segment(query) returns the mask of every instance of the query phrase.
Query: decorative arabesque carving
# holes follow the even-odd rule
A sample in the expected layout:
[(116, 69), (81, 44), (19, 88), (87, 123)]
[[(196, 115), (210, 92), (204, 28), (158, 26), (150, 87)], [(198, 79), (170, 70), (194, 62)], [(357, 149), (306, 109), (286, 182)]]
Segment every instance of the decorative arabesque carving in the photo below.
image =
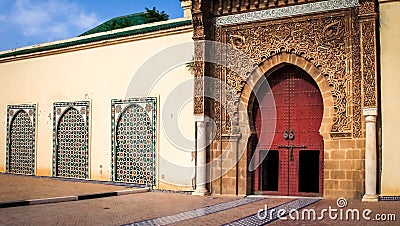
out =
[(353, 95), (352, 99), (353, 105), (353, 137), (358, 138), (362, 136), (362, 120), (361, 122), (362, 114), (361, 104), (362, 102), (362, 91), (361, 63), (360, 40), (360, 27), (358, 13), (359, 11), (357, 7), (351, 11), (352, 15), (351, 16), (351, 26), (352, 24), (351, 30), (352, 34), (350, 50), (352, 54), (352, 61), (351, 63), (353, 72), (352, 73), (352, 77)]
[(195, 44), (195, 52), (194, 67), (193, 72), (194, 70), (194, 114), (203, 114), (204, 112), (204, 66), (205, 68), (204, 61), (204, 43), (198, 42), (196, 43)]
[(194, 28), (193, 39), (196, 40), (203, 40), (205, 37), (204, 25), (203, 20), (203, 16), (201, 13), (197, 13), (192, 16), (192, 22), (195, 29)]
[[(267, 9), (271, 8), (291, 6), (292, 5), (304, 4), (312, 2), (318, 2), (318, 0), (301, 0), (290, 1), (286, 0), (217, 0), (213, 1), (210, 1), (212, 13), (217, 16), (223, 15), (227, 15), (233, 13), (247, 12), (247, 11)], [(319, 0), (320, 2), (325, 0)]]
[[(222, 115), (223, 111), (222, 106), (223, 100), (219, 100), (221, 101), (214, 101), (213, 112), (213, 116), (215, 123), (216, 128), (215, 129), (215, 136), (217, 137), (221, 137), (222, 133), (221, 128), (222, 130)], [(211, 74), (216, 77), (215, 82), (217, 82), (220, 74), (223, 69), (222, 65), (215, 64), (213, 70), (214, 68), (214, 72)], [(213, 92), (214, 92), (216, 97), (220, 97), (223, 98), (222, 93), (222, 88), (220, 84), (214, 84), (213, 88), (214, 88)], [(216, 27), (215, 32), (215, 36), (216, 40), (221, 40), (221, 29), (220, 27)], [(215, 48), (216, 53), (220, 53), (221, 51), (220, 46), (216, 46), (216, 50)]]
[(375, 8), (375, 0), (359, 0), (360, 4), (359, 11), (360, 15), (363, 15), (374, 14), (376, 9)]
[[(205, 51), (205, 47), (204, 43), (198, 41), (206, 39), (205, 38), (204, 25), (203, 21), (203, 17), (202, 13), (193, 14), (192, 18), (194, 29), (193, 40), (195, 41), (194, 50), (194, 66), (193, 70), (194, 74), (194, 114), (204, 114), (204, 73), (205, 65), (204, 61)], [(194, 2), (192, 7), (199, 7)]]
[[(294, 19), (275, 21), (258, 22), (257, 24), (225, 27), (221, 36), (225, 36), (226, 42), (235, 48), (239, 49), (248, 55), (257, 65), (271, 57), (282, 52), (293, 53), (302, 57), (313, 63), (316, 67), (320, 69), (323, 75), (327, 77), (327, 81), (332, 88), (332, 94), (334, 98), (334, 120), (332, 128), (332, 132), (333, 136), (345, 137), (352, 135), (351, 100), (351, 89), (352, 79), (350, 65), (352, 54), (348, 49), (351, 42), (351, 23), (349, 23), (350, 13), (338, 14), (325, 17), (305, 17)], [(239, 71), (240, 76), (231, 70), (227, 70), (226, 75), (226, 81), (229, 86), (233, 87), (236, 92), (233, 96), (227, 96), (227, 122), (223, 127), (223, 131), (233, 134), (238, 133), (238, 118), (236, 113), (238, 109), (238, 103), (241, 92), (246, 80), (253, 69), (250, 65), (243, 65), (240, 59), (228, 50), (227, 53), (227, 63), (229, 68), (235, 68), (235, 71)], [(352, 51), (358, 51), (356, 48)]]
[[(204, 77), (209, 69), (204, 61), (206, 56), (206, 45), (202, 41), (207, 39), (213, 31), (210, 17), (207, 13), (209, 10), (207, 4), (202, 4), (202, 0), (192, 0), (192, 19), (194, 30), (193, 36), (194, 44), (194, 66), (193, 70), (194, 74), (194, 114), (200, 115), (205, 114), (209, 114), (209, 105), (210, 105), (204, 97), (205, 91)], [(204, 28), (207, 27), (207, 29)]]
[(363, 78), (363, 83), (364, 101), (363, 105), (366, 107), (377, 107), (376, 98), (376, 85), (375, 66), (376, 68), (375, 61), (375, 41), (374, 37), (375, 31), (375, 26), (373, 21), (366, 21), (361, 24), (362, 36), (362, 48), (363, 56), (362, 54)]
[(361, 0), (360, 10), (359, 15), (360, 13), (361, 46), (362, 77), (363, 83), (363, 107), (377, 107), (377, 87), (376, 54), (376, 21), (375, 6), (375, 2), (370, 0)]

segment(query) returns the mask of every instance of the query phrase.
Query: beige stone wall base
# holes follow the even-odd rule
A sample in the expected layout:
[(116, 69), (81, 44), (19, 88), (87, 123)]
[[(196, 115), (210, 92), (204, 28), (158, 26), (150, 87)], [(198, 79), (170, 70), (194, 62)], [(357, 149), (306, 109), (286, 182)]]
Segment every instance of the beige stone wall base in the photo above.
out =
[(205, 196), (209, 195), (209, 192), (206, 190), (196, 190), (196, 191), (192, 193), (192, 195), (199, 196)]
[(188, 185), (189, 186), (179, 186), (167, 183), (160, 181), (158, 181), (158, 185), (156, 189), (162, 190), (166, 190), (183, 191), (193, 191), (193, 190), (192, 186)]

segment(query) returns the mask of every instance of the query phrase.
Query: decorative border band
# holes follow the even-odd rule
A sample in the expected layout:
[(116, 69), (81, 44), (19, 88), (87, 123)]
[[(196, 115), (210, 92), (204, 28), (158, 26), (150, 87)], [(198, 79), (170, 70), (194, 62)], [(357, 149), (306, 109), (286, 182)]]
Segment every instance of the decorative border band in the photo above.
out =
[(244, 13), (234, 15), (222, 16), (215, 19), (215, 25), (220, 26), (249, 22), (268, 19), (273, 19), (304, 14), (328, 11), (333, 10), (344, 9), (359, 6), (359, 0), (327, 0), (329, 1), (317, 2), (312, 3), (290, 6), (281, 8), (271, 9), (259, 11)]
[(400, 196), (380, 196), (379, 199), (381, 201), (400, 201)]

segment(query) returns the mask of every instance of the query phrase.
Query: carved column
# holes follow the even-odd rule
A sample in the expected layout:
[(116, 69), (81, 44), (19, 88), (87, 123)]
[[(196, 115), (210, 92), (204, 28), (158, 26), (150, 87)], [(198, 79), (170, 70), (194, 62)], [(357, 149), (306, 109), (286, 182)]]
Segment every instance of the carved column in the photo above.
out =
[(363, 114), (365, 118), (366, 124), (366, 138), (365, 161), (365, 194), (362, 199), (363, 202), (374, 202), (378, 201), (378, 196), (376, 193), (377, 171), (376, 133), (376, 120), (378, 113), (377, 108), (363, 108)]
[(362, 99), (363, 109), (363, 113), (366, 123), (366, 138), (365, 161), (365, 194), (362, 201), (378, 201), (378, 197), (376, 193), (377, 171), (377, 148), (376, 144), (377, 140), (376, 129), (376, 122), (378, 114), (377, 75), (377, 63), (376, 32), (377, 16), (376, 12), (375, 1), (371, 0), (361, 0), (359, 12), (360, 22), (361, 38), (360, 42), (361, 48), (361, 66), (363, 95)]
[(363, 107), (378, 107), (377, 90), (377, 56), (376, 39), (377, 41), (376, 33), (377, 15), (375, 12), (375, 7), (374, 2), (366, 1), (360, 5), (360, 21), (361, 39), (360, 43), (361, 47), (361, 67), (363, 91)]
[(208, 192), (206, 188), (207, 178), (207, 170), (206, 165), (207, 167), (206, 156), (206, 148), (207, 144), (206, 139), (206, 128), (207, 118), (200, 117), (196, 117), (195, 120), (196, 120), (197, 130), (197, 138), (196, 142), (197, 146), (196, 155), (197, 162), (196, 175), (196, 189), (193, 195), (206, 195)]
[(192, 5), (192, 18), (194, 30), (193, 36), (194, 44), (194, 66), (193, 70), (194, 74), (194, 115), (204, 115), (204, 87), (205, 65), (205, 61), (204, 63), (205, 55), (205, 45), (204, 40), (206, 39), (204, 23), (204, 15), (201, 8), (201, 1), (197, 0), (193, 0)]
[(208, 12), (209, 3), (206, 1), (196, 0), (192, 0), (192, 18), (194, 30), (193, 36), (194, 44), (194, 66), (193, 70), (194, 74), (194, 114), (197, 127), (197, 143), (196, 155), (197, 159), (196, 176), (196, 191), (192, 194), (197, 195), (204, 195), (208, 193), (206, 189), (207, 177), (206, 159), (207, 155), (206, 150), (207, 143), (206, 128), (207, 119), (206, 115), (209, 114), (209, 108), (206, 102), (205, 95), (205, 86), (206, 66), (205, 60), (206, 58), (206, 45), (204, 41), (207, 39), (207, 29), (212, 26), (208, 15), (209, 11)]

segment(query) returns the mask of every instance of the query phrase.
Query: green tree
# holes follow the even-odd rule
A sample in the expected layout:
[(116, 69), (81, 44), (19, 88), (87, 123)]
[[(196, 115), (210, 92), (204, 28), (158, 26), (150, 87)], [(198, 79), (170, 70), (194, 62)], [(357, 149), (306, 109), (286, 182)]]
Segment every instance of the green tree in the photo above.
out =
[(154, 22), (165, 21), (169, 19), (169, 15), (166, 14), (165, 11), (160, 12), (155, 8), (157, 7), (153, 7), (153, 9), (150, 9), (146, 7), (146, 14), (145, 16), (147, 20), (149, 23)]

